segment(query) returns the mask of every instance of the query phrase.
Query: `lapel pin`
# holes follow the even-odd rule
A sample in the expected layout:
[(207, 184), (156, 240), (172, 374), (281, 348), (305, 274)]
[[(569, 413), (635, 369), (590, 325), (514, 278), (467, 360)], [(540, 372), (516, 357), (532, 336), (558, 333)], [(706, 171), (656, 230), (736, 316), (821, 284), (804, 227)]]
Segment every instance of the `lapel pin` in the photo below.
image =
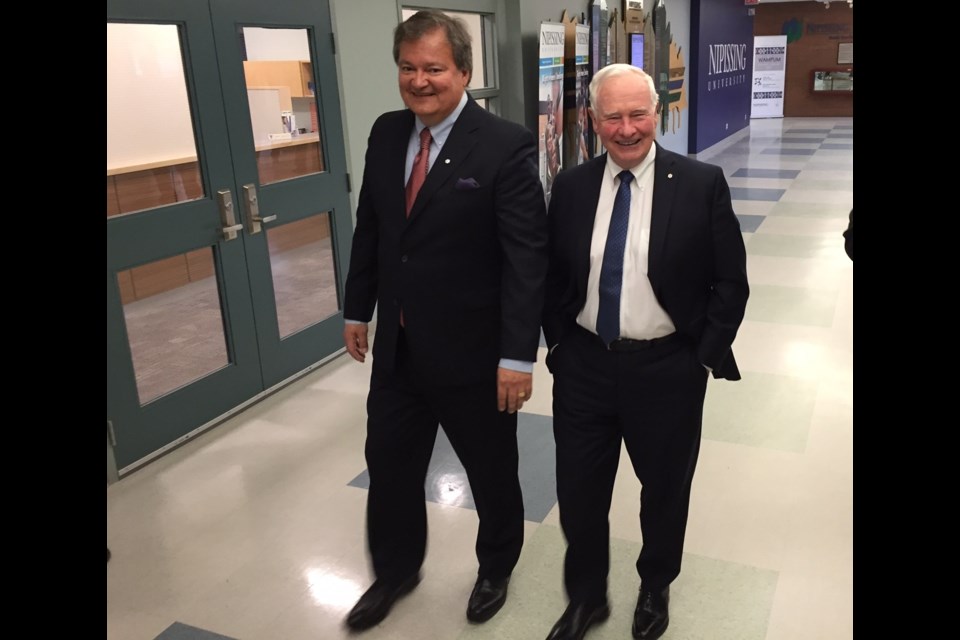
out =
[(444, 160), (445, 165), (450, 163), (450, 159), (448, 158)]
[(673, 175), (672, 173), (668, 173), (667, 175), (668, 179), (672, 179)]

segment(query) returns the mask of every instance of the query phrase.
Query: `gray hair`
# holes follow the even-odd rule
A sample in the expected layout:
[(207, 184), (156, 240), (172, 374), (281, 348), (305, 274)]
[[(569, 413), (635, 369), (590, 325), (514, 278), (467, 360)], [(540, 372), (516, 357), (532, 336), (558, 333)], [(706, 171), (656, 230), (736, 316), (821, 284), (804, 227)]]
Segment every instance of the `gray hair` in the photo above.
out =
[(651, 76), (641, 69), (632, 65), (621, 63), (615, 63), (604, 67), (597, 72), (590, 83), (589, 88), (590, 105), (595, 111), (597, 108), (597, 97), (603, 83), (609, 79), (615, 77), (630, 74), (637, 76), (647, 83), (651, 99), (653, 111), (656, 112), (657, 107), (659, 100), (659, 96), (654, 81)]

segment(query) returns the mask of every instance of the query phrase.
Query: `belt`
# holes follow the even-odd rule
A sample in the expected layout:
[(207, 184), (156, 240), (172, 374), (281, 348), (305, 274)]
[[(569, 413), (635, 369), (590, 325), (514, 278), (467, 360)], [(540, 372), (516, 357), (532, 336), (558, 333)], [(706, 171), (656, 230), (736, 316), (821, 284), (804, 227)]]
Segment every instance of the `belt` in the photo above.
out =
[(603, 348), (610, 351), (623, 352), (633, 352), (648, 349), (659, 345), (663, 345), (680, 339), (680, 335), (677, 331), (669, 335), (648, 340), (640, 340), (625, 338), (620, 338), (607, 345), (603, 341), (599, 336), (592, 332), (575, 323), (575, 327), (583, 334), (589, 337)]
[(648, 340), (639, 340), (624, 338), (620, 338), (610, 343), (606, 348), (611, 351), (624, 352), (629, 352), (645, 350), (654, 346), (668, 343), (677, 339), (680, 335), (676, 333), (665, 336)]

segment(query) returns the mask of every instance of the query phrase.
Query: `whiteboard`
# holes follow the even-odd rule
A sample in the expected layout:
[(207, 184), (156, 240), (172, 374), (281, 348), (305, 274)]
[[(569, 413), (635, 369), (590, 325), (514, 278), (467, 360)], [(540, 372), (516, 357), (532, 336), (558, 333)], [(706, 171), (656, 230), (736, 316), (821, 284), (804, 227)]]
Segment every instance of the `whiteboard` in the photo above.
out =
[(247, 91), (255, 146), (267, 145), (270, 141), (269, 133), (283, 133), (283, 126), (281, 114), (280, 89), (272, 88), (249, 88)]

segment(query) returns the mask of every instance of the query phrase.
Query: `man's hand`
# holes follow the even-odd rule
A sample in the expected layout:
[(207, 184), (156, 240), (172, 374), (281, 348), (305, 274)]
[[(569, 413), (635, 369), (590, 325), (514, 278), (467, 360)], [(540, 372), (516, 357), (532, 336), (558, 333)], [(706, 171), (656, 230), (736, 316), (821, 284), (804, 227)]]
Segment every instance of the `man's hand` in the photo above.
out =
[(500, 367), (497, 372), (498, 390), (497, 396), (498, 402), (498, 409), (502, 411), (506, 410), (510, 413), (515, 413), (522, 407), (525, 401), (529, 400), (532, 394), (532, 373), (525, 373)]
[(368, 325), (365, 323), (360, 324), (346, 323), (344, 329), (344, 340), (347, 351), (357, 361), (363, 363), (368, 349)]

